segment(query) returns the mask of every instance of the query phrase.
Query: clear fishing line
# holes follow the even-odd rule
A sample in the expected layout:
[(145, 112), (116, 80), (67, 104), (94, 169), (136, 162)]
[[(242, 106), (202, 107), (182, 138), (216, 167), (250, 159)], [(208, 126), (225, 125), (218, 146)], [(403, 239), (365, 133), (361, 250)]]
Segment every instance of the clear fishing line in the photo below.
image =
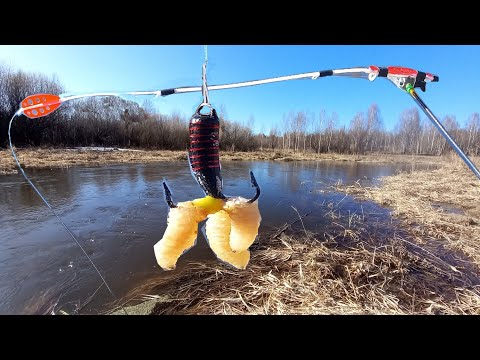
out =
[[(49, 209), (50, 209), (51, 213), (55, 216), (65, 229), (81, 250), (87, 258), (106, 287), (114, 299), (118, 302), (118, 299), (99, 270), (91, 258), (77, 239), (73, 233), (65, 223), (58, 215), (48, 201), (42, 194), (29, 178), (26, 174), (21, 165), (18, 159), (13, 146), (11, 138), (11, 127), (13, 122), (16, 117), (22, 113), (22, 109), (19, 109), (14, 115), (9, 122), (8, 131), (9, 145), (13, 156), (15, 161), (23, 176)], [(127, 316), (129, 314), (124, 307), (119, 303), (120, 306)]]

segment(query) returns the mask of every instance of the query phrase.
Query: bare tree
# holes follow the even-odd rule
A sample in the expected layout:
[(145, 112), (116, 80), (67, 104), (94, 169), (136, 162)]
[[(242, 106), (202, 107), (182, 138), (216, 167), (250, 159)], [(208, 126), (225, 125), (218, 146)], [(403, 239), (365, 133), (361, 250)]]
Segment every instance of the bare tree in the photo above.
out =
[(419, 135), (421, 131), (420, 120), (418, 109), (414, 108), (403, 111), (400, 117), (399, 122), (397, 125), (397, 134), (399, 138), (400, 144), (400, 153), (418, 153), (419, 149), (419, 142), (420, 138)]
[(470, 153), (477, 155), (480, 153), (480, 117), (479, 113), (474, 113), (469, 118), (466, 131), (467, 131), (467, 141), (466, 150)]
[(270, 130), (268, 138), (269, 147), (271, 150), (275, 150), (279, 144), (280, 141), (279, 140), (280, 134), (276, 126), (275, 126), (270, 129)]
[(372, 104), (369, 108), (367, 114), (365, 134), (365, 149), (372, 152), (380, 146), (376, 143), (380, 138), (379, 136), (383, 126), (379, 108), (377, 104)]
[(331, 151), (331, 147), (336, 124), (338, 121), (338, 115), (335, 111), (328, 119), (326, 127), (327, 143), (327, 150), (325, 151), (329, 152)]
[[(21, 71), (15, 71), (11, 68), (0, 64), (0, 146), (6, 146), (8, 123), (20, 106), (21, 101), (30, 95), (41, 93), (48, 93), (59, 94), (63, 92), (63, 88), (55, 77), (50, 78), (43, 75), (28, 73)], [(40, 145), (45, 127), (62, 120), (62, 113), (67, 107), (63, 108), (47, 117), (40, 118), (33, 120), (24, 117), (23, 121), (17, 122), (12, 130), (12, 134), (17, 144)]]
[(367, 131), (366, 124), (366, 119), (364, 113), (360, 112), (355, 115), (350, 124), (350, 131), (353, 141), (351, 145), (351, 151), (354, 153), (363, 153), (364, 149), (364, 143), (365, 145)]

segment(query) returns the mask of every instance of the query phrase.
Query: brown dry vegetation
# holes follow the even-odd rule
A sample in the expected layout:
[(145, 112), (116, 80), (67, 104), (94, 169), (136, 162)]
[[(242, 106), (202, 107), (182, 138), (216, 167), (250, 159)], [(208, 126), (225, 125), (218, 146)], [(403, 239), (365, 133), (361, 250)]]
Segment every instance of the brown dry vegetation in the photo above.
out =
[[(190, 264), (185, 269), (151, 281), (134, 290), (128, 303), (149, 300), (152, 306), (126, 308), (129, 313), (162, 314), (480, 314), (480, 187), (478, 181), (461, 162), (453, 160), (440, 169), (432, 171), (416, 171), (410, 174), (404, 173), (384, 178), (380, 187), (363, 187), (359, 182), (354, 186), (344, 187), (339, 184), (335, 190), (341, 190), (363, 199), (371, 199), (393, 209), (395, 229), (384, 231), (389, 225), (373, 228), (364, 222), (361, 214), (340, 215), (334, 204), (328, 204), (333, 226), (322, 234), (313, 234), (300, 227), (291, 227), (277, 236), (263, 234), (262, 238), (252, 246), (252, 259), (246, 271), (233, 269), (219, 262)], [(462, 214), (451, 214), (452, 207), (463, 210)]]
[[(69, 167), (81, 165), (90, 165), (90, 166), (121, 163), (141, 163), (163, 161), (174, 161), (187, 159), (185, 151), (170, 151), (166, 150), (158, 151), (139, 151), (135, 150), (119, 151), (104, 151), (64, 149), (39, 149), (22, 149), (16, 150), (17, 157), (19, 161), (24, 169), (35, 168), (48, 168)], [(0, 171), (7, 173), (16, 171), (17, 168), (10, 150), (0, 150)]]
[[(91, 165), (89, 166), (120, 163), (146, 163), (164, 161), (172, 161), (187, 160), (187, 151), (153, 150), (120, 150), (106, 151), (62, 149), (29, 148), (29, 149), (16, 149), (17, 156), (24, 169), (35, 168), (49, 168), (68, 167), (82, 165)], [(368, 155), (351, 155), (330, 153), (326, 154), (285, 152), (264, 150), (252, 152), (231, 152), (227, 151), (221, 152), (221, 160), (229, 161), (256, 160), (294, 161), (305, 160), (319, 161), (324, 160), (370, 162), (398, 162), (436, 164), (440, 161), (444, 161), (445, 157), (430, 156), (374, 154)], [(0, 150), (0, 175), (16, 173), (17, 168), (10, 150)]]
[(358, 229), (347, 234), (341, 232), (315, 236), (311, 234), (282, 235), (278, 238), (265, 239), (253, 247), (251, 263), (245, 271), (235, 270), (219, 263), (191, 263), (186, 269), (170, 276), (152, 281), (135, 290), (133, 298), (154, 299), (158, 296), (159, 301), (152, 310), (151, 314), (433, 314), (480, 314), (480, 294), (475, 279), (478, 275), (452, 269), (446, 262), (409, 244), (402, 237), (395, 235), (387, 239), (383, 239), (384, 245), (380, 245), (367, 234), (358, 235)]
[[(480, 265), (480, 182), (459, 158), (451, 157), (449, 164), (432, 171), (417, 171), (410, 173), (405, 172), (394, 176), (384, 177), (380, 187), (364, 187), (358, 182), (353, 186), (344, 187), (340, 186), (339, 189), (363, 198), (373, 200), (380, 204), (393, 209), (393, 215), (401, 219), (404, 225), (420, 244), (435, 241), (439, 241), (449, 249), (461, 251)], [(479, 158), (472, 158), (475, 163), (480, 163)]]

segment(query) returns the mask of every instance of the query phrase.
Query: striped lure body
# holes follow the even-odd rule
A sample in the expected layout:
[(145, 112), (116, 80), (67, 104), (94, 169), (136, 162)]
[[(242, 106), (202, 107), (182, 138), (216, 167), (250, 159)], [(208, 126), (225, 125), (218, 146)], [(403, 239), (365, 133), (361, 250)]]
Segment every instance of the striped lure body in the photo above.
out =
[(200, 107), (190, 120), (189, 127), (190, 144), (188, 154), (189, 161), (191, 170), (194, 177), (204, 191), (206, 195), (219, 199), (226, 199), (222, 192), (223, 186), (223, 181), (221, 175), (221, 167), (219, 157), (219, 132), (220, 122), (215, 109), (212, 108), (210, 114), (200, 114)]
[[(222, 193), (223, 183), (219, 158), (219, 132), (220, 122), (216, 112), (208, 103), (202, 103), (190, 120), (189, 129), (190, 143), (188, 153), (188, 157), (192, 174), (205, 193), (205, 197), (175, 204), (172, 199), (172, 195), (165, 181), (163, 183), (166, 202), (170, 208), (167, 220), (167, 227), (161, 240), (154, 245), (154, 254), (160, 267), (165, 270), (175, 269), (177, 261), (181, 255), (195, 244), (198, 233), (198, 224), (206, 219), (205, 234), (210, 247), (218, 259), (240, 269), (245, 269), (250, 259), (249, 248), (257, 237), (261, 219), (257, 200), (260, 195), (260, 188), (251, 170), (250, 177), (252, 186), (256, 188), (256, 195), (250, 200), (240, 197), (227, 197)], [(211, 108), (210, 114), (201, 114), (200, 110), (205, 104)]]

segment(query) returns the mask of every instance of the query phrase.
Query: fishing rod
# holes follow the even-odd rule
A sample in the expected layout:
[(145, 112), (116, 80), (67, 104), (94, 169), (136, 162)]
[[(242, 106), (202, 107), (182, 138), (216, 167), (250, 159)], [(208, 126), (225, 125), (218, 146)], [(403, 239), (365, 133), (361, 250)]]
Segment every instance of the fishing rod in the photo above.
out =
[[(480, 172), (451, 136), (441, 123), (418, 95), (414, 88), (419, 88), (425, 93), (427, 82), (439, 82), (439, 77), (430, 73), (399, 66), (380, 67), (372, 65), (367, 67), (359, 67), (325, 70), (256, 80), (226, 84), (208, 86), (206, 90), (211, 91), (246, 87), (292, 80), (309, 79), (315, 80), (319, 78), (331, 76), (338, 76), (368, 79), (373, 82), (377, 77), (385, 77), (400, 89), (408, 93), (427, 116), (441, 134), (447, 141), (478, 179), (480, 179)], [(127, 96), (145, 96), (152, 95), (156, 97), (177, 94), (199, 92), (203, 91), (202, 86), (185, 86), (183, 87), (172, 88), (150, 91), (111, 92), (70, 95), (37, 94), (29, 96), (23, 100), (16, 115), (23, 114), (32, 119), (48, 115), (57, 109), (62, 103), (81, 98), (114, 96), (118, 97)]]
[[(30, 118), (36, 118), (45, 116), (57, 109), (61, 103), (72, 100), (90, 97), (97, 97), (116, 96), (121, 97), (126, 95), (137, 96), (143, 96), (154, 95), (155, 97), (186, 93), (198, 92), (202, 92), (202, 86), (186, 86), (182, 87), (172, 88), (150, 91), (112, 92), (102, 92), (86, 94), (68, 95), (67, 94), (61, 95), (42, 94), (32, 95), (24, 99), (21, 104), (19, 111)], [(361, 67), (318, 71), (250, 81), (218, 85), (209, 85), (206, 90), (210, 91), (221, 90), (259, 85), (292, 80), (307, 79), (315, 80), (322, 77), (333, 76), (344, 76), (362, 78), (366, 78), (371, 81), (375, 80), (377, 76), (383, 76), (385, 72), (382, 68), (372, 66), (368, 67)], [(438, 77), (429, 74), (424, 81), (438, 81)]]
[(421, 88), (424, 93), (426, 90), (426, 84), (425, 80), (438, 81), (439, 79), (434, 75), (407, 68), (394, 67), (386, 74), (384, 73), (381, 75), (385, 76), (400, 89), (408, 93), (427, 116), (431, 122), (465, 163), (478, 179), (480, 179), (480, 172), (478, 169), (451, 136), (445, 128), (421, 98), (415, 90), (415, 88)]
[(444, 137), (450, 145), (457, 153), (467, 165), (474, 174), (480, 179), (480, 172), (468, 157), (462, 150), (450, 135), (444, 127), (428, 107), (418, 95), (410, 84), (407, 84), (405, 89), (424, 112), (427, 116), (432, 122), (437, 129)]
[[(185, 86), (181, 87), (149, 91), (113, 92), (101, 92), (85, 94), (67, 95), (38, 94), (29, 96), (22, 101), (18, 114), (23, 114), (32, 119), (45, 116), (56, 110), (62, 103), (73, 100), (82, 98), (115, 96), (119, 97), (126, 96), (145, 96), (152, 95), (156, 97), (162, 96), (163, 97), (175, 94), (198, 92), (202, 92), (202, 86)], [(305, 73), (234, 83), (218, 85), (210, 85), (206, 87), (208, 91), (222, 90), (260, 85), (291, 80), (310, 79), (315, 80), (319, 78), (330, 76), (339, 76), (359, 78), (363, 78), (373, 81), (379, 76), (393, 75), (400, 69), (406, 69), (408, 68), (393, 67), (381, 68), (374, 66), (368, 67), (360, 67), (317, 71)], [(435, 81), (439, 80), (438, 76), (432, 75), (428, 73), (418, 72), (420, 75), (418, 80), (416, 86), (425, 89), (425, 82)], [(412, 71), (416, 70), (407, 69)]]

